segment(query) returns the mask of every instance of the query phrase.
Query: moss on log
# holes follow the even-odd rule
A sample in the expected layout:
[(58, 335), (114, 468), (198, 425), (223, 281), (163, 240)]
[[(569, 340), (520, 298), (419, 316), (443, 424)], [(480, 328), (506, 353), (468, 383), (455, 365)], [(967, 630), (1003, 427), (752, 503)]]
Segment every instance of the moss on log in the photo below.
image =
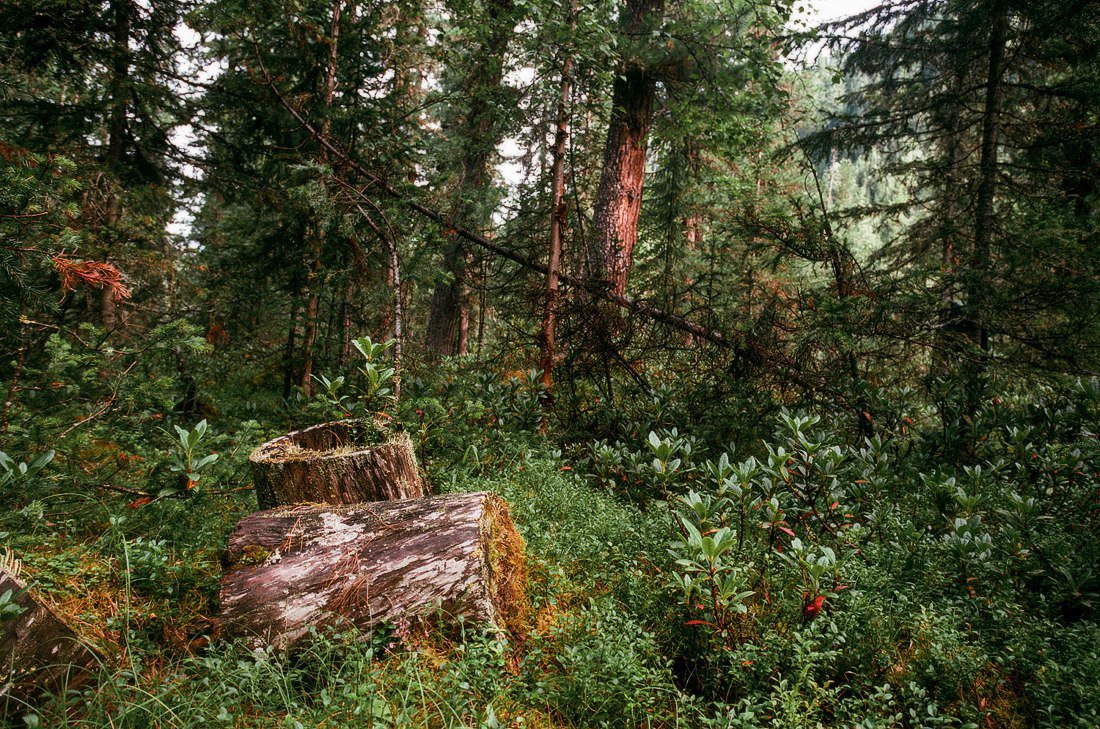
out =
[(264, 444), (254, 450), (249, 458), (259, 507), (263, 509), (303, 502), (343, 504), (424, 497), (425, 489), (419, 474), (411, 440), (405, 431), (390, 432), (371, 422), (349, 420), (327, 423), (293, 432)]
[(98, 665), (97, 655), (42, 602), (15, 577), (4, 569), (0, 569), (0, 596), (11, 590), (10, 598), (19, 609), (0, 618), (0, 716), (20, 714), (45, 692), (59, 693), (68, 688), (76, 688), (85, 682)]
[(441, 618), (446, 623), (476, 623), (515, 633), (519, 630), (526, 611), (523, 541), (514, 528), (504, 501), (488, 493), (445, 495), (421, 499), (338, 506), (302, 504), (252, 514), (241, 521), (229, 537), (221, 594), (221, 629), (227, 637), (246, 637), (253, 646), (271, 644), (285, 649), (304, 637), (311, 628), (356, 628), (368, 634), (378, 623), (406, 619), (412, 622)]

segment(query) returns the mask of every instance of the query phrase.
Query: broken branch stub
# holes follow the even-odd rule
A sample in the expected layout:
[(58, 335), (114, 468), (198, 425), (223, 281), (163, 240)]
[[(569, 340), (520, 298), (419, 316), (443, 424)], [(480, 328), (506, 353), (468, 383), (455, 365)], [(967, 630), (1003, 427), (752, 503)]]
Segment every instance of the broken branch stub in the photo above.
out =
[(420, 499), (337, 506), (302, 504), (255, 513), (240, 521), (228, 539), (227, 568), (221, 586), (222, 630), (229, 637), (244, 637), (254, 646), (289, 647), (308, 634), (310, 628), (354, 628), (368, 633), (380, 623), (402, 620), (476, 623), (517, 634), (526, 611), (523, 541), (516, 531), (504, 500), (487, 493), (445, 495)]
[(297, 503), (347, 504), (423, 497), (425, 492), (409, 435), (403, 431), (390, 431), (377, 424), (367, 421), (346, 420), (326, 423), (290, 433), (261, 445), (249, 457), (260, 510)]
[(0, 716), (20, 713), (44, 693), (60, 693), (67, 689), (80, 687), (98, 666), (97, 654), (69, 628), (17, 578), (4, 569), (0, 569), (0, 596), (8, 595), (7, 602), (16, 606), (0, 616)]

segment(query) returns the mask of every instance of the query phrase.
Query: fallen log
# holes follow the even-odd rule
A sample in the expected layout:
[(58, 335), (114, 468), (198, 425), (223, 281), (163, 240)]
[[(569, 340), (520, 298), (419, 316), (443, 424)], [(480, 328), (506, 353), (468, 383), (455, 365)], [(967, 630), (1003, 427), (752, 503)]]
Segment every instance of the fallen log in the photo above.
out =
[(302, 504), (255, 513), (240, 521), (229, 538), (221, 594), (221, 631), (228, 637), (244, 637), (254, 646), (289, 647), (306, 635), (310, 628), (353, 628), (368, 633), (381, 622), (431, 622), (437, 618), (452, 626), (459, 620), (517, 634), (526, 609), (523, 540), (516, 531), (504, 501), (489, 493), (443, 495), (420, 499), (337, 506)]
[(409, 435), (403, 431), (390, 431), (370, 421), (347, 420), (326, 423), (290, 433), (259, 446), (249, 457), (259, 509), (306, 502), (344, 504), (423, 497), (425, 492)]
[(76, 688), (86, 682), (98, 665), (97, 654), (69, 628), (13, 574), (0, 567), (0, 603), (7, 606), (0, 614), (0, 716), (19, 714), (44, 693), (61, 693), (70, 688)]

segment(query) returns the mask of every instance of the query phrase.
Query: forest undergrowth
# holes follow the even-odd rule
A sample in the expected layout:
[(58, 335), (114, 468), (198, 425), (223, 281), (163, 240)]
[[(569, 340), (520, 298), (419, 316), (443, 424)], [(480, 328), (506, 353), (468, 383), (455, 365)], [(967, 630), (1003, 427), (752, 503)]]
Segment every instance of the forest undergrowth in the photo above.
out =
[[(948, 457), (944, 414), (912, 392), (898, 392), (873, 437), (853, 438), (849, 412), (790, 410), (776, 400), (755, 427), (735, 420), (744, 403), (693, 414), (696, 393), (671, 378), (645, 395), (625, 396), (613, 414), (595, 407), (587, 421), (553, 421), (547, 434), (538, 432), (543, 413), (538, 372), (501, 374), (468, 360), (456, 360), (426, 378), (407, 377), (395, 416), (410, 432), (433, 492), (492, 490), (505, 498), (527, 543), (530, 608), (522, 634), (505, 638), (468, 625), (461, 635), (392, 624), (369, 638), (322, 630), (300, 652), (255, 652), (220, 639), (216, 630), (220, 552), (235, 521), (255, 508), (245, 461), (252, 447), (292, 426), (350, 414), (357, 406), (337, 388), (288, 404), (249, 401), (247, 387), (230, 387), (207, 402), (208, 418), (198, 423), (173, 412), (154, 382), (130, 376), (117, 391), (126, 408), (108, 423), (86, 422), (48, 452), (36, 444), (68, 414), (15, 424), (13, 453), (28, 454), (28, 468), (4, 458), (2, 535), (34, 588), (102, 654), (102, 667), (92, 684), (16, 713), (16, 726), (156, 727), (472, 726), (1094, 726), (1100, 719), (1100, 627), (1096, 622), (1099, 386), (1087, 379), (992, 390), (977, 419), (967, 425), (975, 450)], [(55, 351), (56, 386), (79, 389), (81, 372), (70, 350)], [(376, 382), (360, 374), (364, 388), (385, 388), (392, 372)]]

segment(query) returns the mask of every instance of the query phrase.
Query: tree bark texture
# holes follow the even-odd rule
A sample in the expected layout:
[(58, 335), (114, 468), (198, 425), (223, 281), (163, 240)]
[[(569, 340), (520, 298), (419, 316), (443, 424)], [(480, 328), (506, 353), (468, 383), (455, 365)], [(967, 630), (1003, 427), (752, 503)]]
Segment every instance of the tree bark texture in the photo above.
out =
[(0, 568), (0, 595), (10, 590), (19, 596), (13, 600), (23, 610), (19, 615), (0, 621), (0, 716), (23, 714), (27, 704), (32, 702), (44, 692), (56, 693), (81, 685), (98, 666), (98, 658), (95, 652), (78, 638), (51, 610), (30, 592), (19, 594), (25, 587), (16, 577)]
[[(631, 267), (642, 201), (648, 137), (651, 125), (656, 88), (656, 72), (638, 58), (627, 58), (619, 69), (613, 85), (612, 108), (607, 134), (602, 169), (596, 196), (588, 257), (588, 277), (617, 295), (624, 295)], [(637, 36), (663, 11), (663, 0), (630, 0), (624, 10), (623, 35)]]
[(423, 499), (340, 506), (299, 505), (251, 514), (239, 523), (228, 539), (227, 568), (221, 587), (222, 629), (227, 636), (245, 638), (255, 646), (270, 645), (286, 649), (307, 635), (309, 628), (354, 628), (368, 633), (381, 622), (404, 624), (430, 622), (438, 616), (450, 626), (461, 620), (515, 632), (520, 629), (526, 609), (523, 542), (514, 527), (504, 501), (488, 493), (447, 494)]
[(389, 434), (387, 442), (373, 445), (367, 444), (365, 435), (374, 429), (362, 422), (349, 420), (322, 424), (293, 432), (264, 444), (253, 451), (250, 460), (259, 508), (268, 509), (278, 506), (306, 502), (344, 504), (424, 497), (426, 489), (419, 474), (410, 436), (404, 431)]

